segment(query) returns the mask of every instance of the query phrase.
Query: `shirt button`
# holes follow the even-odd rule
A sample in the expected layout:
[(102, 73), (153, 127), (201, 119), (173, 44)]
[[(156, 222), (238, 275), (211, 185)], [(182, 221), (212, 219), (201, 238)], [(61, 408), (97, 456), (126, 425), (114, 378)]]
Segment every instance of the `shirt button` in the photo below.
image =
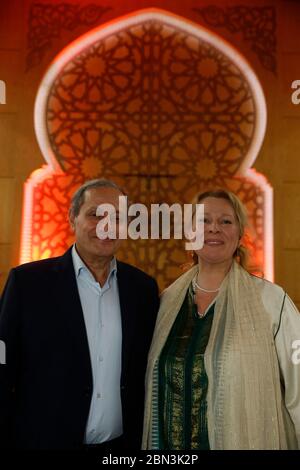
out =
[(98, 361), (101, 362), (103, 361), (103, 357), (102, 356), (98, 356)]
[(100, 392), (99, 394), (98, 392), (96, 396), (98, 397), (96, 398), (98, 398), (102, 397), (101, 396)]

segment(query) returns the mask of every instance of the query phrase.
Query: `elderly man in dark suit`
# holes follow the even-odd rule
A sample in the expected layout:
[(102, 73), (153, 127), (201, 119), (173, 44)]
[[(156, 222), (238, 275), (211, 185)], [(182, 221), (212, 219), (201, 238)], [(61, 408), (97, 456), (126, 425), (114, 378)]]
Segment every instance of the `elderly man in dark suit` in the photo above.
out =
[(73, 196), (70, 211), (70, 222), (75, 234), (75, 243), (63, 256), (25, 264), (11, 270), (1, 301), (0, 320), (0, 338), (6, 345), (6, 364), (0, 364), (0, 446), (27, 449), (93, 449), (107, 451), (118, 449), (140, 449), (144, 399), (144, 378), (147, 356), (158, 308), (158, 288), (155, 280), (137, 268), (116, 260), (115, 254), (122, 240), (116, 239), (100, 240), (95, 233), (99, 218), (96, 212), (98, 206), (106, 202), (118, 208), (119, 196), (125, 195), (118, 186), (107, 180), (93, 180), (83, 185)]

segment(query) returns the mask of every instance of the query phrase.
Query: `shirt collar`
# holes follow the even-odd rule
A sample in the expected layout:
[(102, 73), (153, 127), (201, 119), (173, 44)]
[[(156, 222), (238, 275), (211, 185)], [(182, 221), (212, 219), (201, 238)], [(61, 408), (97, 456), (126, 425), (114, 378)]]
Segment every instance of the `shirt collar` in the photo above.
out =
[[(89, 269), (77, 252), (75, 244), (74, 244), (72, 248), (72, 257), (76, 278), (78, 278), (79, 277), (81, 272), (84, 271), (91, 275), (94, 281), (94, 277)], [(110, 263), (109, 275), (108, 275), (107, 280), (108, 282), (112, 275), (116, 276), (117, 272), (117, 262), (115, 257), (113, 257)]]

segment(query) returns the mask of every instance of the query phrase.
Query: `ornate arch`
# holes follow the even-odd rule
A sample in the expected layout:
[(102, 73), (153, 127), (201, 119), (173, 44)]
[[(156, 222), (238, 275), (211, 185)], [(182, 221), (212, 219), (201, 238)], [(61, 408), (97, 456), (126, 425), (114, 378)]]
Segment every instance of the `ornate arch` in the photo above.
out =
[[(264, 177), (250, 168), (258, 154), (264, 135), (266, 123), (266, 107), (262, 89), (251, 67), (235, 49), (220, 37), (201, 26), (162, 10), (149, 9), (139, 11), (89, 31), (65, 48), (52, 63), (42, 81), (37, 96), (35, 110), (35, 128), (39, 144), (47, 165), (33, 173), (26, 184), (21, 262), (61, 254), (73, 240), (68, 226), (67, 211), (71, 194), (84, 180), (102, 176), (112, 179), (126, 187), (134, 200), (146, 203), (188, 203), (197, 191), (217, 186), (230, 188), (241, 196), (249, 210), (252, 229), (248, 243), (253, 255), (253, 270), (272, 279), (272, 192)], [(123, 259), (143, 267), (157, 277), (163, 287), (179, 274), (179, 264), (185, 260), (183, 245), (178, 241), (134, 241), (127, 240), (121, 253)]]

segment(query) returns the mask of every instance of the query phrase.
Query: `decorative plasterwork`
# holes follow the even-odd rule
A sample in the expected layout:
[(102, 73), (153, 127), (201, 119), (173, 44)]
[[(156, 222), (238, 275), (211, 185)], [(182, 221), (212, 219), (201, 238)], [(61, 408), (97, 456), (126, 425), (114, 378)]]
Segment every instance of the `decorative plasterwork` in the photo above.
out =
[(211, 6), (192, 9), (199, 14), (208, 26), (214, 29), (219, 28), (224, 28), (233, 34), (241, 34), (244, 40), (251, 44), (251, 49), (258, 57), (263, 67), (270, 71), (276, 75), (277, 64), (276, 61), (276, 6), (270, 6), (257, 7), (247, 6), (242, 6), (222, 7), (210, 5)]
[(33, 3), (30, 8), (28, 19), (28, 28), (27, 43), (28, 51), (26, 61), (27, 70), (34, 66), (38, 65), (42, 60), (44, 55), (51, 47), (54, 41), (61, 36), (63, 30), (72, 31), (79, 27), (84, 25), (89, 27), (95, 25), (111, 7), (92, 4), (81, 6), (80, 4), (60, 3)]
[[(251, 168), (262, 144), (266, 123), (266, 107), (263, 92), (255, 73), (240, 53), (221, 38), (205, 28), (185, 19), (157, 9), (139, 11), (90, 31), (66, 47), (55, 59), (44, 76), (37, 95), (35, 110), (35, 130), (41, 150), (48, 165), (34, 173), (27, 183), (22, 247), (26, 247), (21, 261), (59, 255), (73, 241), (67, 218), (71, 194), (84, 180), (105, 176), (126, 187), (133, 201), (145, 203), (188, 203), (197, 192), (213, 187), (226, 187), (238, 193), (249, 209), (252, 232), (249, 245), (252, 250), (254, 263), (253, 270), (272, 279), (272, 191), (265, 179)], [(157, 277), (162, 287), (172, 281), (180, 272), (179, 265), (186, 260), (182, 241), (167, 240), (126, 241), (120, 253), (122, 259), (142, 267)]]

